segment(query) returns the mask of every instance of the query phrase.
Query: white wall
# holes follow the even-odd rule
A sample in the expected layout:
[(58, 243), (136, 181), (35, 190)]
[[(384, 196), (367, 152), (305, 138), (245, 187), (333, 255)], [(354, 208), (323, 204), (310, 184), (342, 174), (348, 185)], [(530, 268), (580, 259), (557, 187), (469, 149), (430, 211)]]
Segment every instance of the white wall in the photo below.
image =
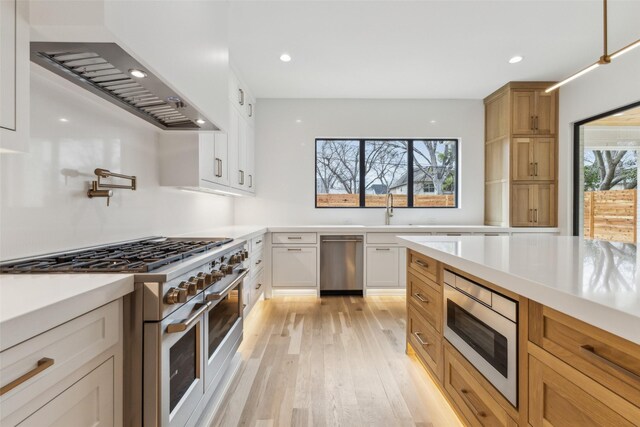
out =
[(559, 192), (558, 196), (559, 224), (562, 234), (572, 234), (573, 194), (573, 123), (640, 100), (640, 48), (616, 59), (609, 65), (601, 67), (582, 77), (567, 84), (560, 89), (559, 134)]
[[(315, 137), (461, 137), (461, 150), (460, 163), (461, 173), (459, 209), (396, 209), (393, 224), (483, 224), (484, 170), (483, 128), (484, 117), (482, 100), (375, 100), (259, 99), (256, 111), (256, 180), (257, 197), (253, 199), (241, 199), (236, 202), (236, 222), (241, 224), (264, 223), (271, 225), (308, 224), (384, 224), (384, 209), (318, 209), (314, 208), (315, 176)], [(429, 122), (436, 119), (435, 125)]]
[[(234, 200), (220, 196), (187, 192), (159, 186), (157, 129), (143, 121), (39, 67), (32, 63), (31, 82), (31, 138), (29, 154), (1, 154), (0, 161), (0, 260), (154, 235), (172, 235), (232, 224)], [(106, 199), (88, 199), (86, 193), (96, 167), (138, 176), (138, 191), (116, 190), (110, 207), (106, 207)], [(58, 120), (63, 117), (69, 120), (66, 124)]]

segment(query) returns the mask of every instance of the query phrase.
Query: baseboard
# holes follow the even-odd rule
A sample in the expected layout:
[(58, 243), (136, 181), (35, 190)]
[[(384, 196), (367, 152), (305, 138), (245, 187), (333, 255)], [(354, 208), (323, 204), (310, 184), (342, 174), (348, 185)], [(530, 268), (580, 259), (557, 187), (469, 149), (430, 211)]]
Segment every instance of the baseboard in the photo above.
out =
[(272, 297), (291, 296), (318, 296), (318, 288), (272, 288)]

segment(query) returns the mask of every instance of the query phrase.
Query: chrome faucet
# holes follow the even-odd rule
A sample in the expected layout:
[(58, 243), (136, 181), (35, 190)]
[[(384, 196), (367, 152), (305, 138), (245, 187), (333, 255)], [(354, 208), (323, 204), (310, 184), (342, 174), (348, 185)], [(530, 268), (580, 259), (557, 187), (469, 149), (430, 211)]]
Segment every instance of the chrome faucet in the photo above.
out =
[(391, 193), (387, 193), (386, 197), (386, 201), (385, 205), (386, 209), (385, 214), (385, 225), (390, 225), (390, 221), (393, 216), (393, 194)]

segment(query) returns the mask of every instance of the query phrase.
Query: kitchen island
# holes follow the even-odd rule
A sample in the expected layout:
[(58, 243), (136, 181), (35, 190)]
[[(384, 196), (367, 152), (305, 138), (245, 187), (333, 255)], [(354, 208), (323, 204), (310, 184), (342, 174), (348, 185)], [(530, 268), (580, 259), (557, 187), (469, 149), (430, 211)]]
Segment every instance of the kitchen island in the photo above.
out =
[(583, 425), (637, 425), (640, 415), (640, 293), (636, 245), (582, 240), (577, 238), (539, 235), (520, 235), (507, 237), (458, 236), (398, 236), (399, 243), (407, 248), (407, 352), (416, 354), (461, 417), (470, 425), (536, 426)]

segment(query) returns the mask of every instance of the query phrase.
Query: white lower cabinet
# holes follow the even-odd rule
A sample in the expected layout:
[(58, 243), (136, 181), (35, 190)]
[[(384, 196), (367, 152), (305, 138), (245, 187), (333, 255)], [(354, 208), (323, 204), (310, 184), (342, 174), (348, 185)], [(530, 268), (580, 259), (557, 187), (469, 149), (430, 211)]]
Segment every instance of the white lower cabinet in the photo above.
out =
[(367, 247), (366, 252), (366, 284), (368, 288), (392, 288), (401, 286), (400, 279), (400, 256), (398, 247)]
[(111, 358), (92, 371), (20, 423), (20, 427), (40, 427), (44, 426), (59, 427), (80, 426), (105, 427), (114, 425), (114, 360)]
[(317, 287), (317, 247), (274, 247), (272, 250), (272, 287), (278, 287), (313, 288)]
[(122, 300), (117, 300), (0, 352), (0, 383), (2, 390), (0, 397), (0, 426), (105, 426), (121, 425), (122, 418)]

